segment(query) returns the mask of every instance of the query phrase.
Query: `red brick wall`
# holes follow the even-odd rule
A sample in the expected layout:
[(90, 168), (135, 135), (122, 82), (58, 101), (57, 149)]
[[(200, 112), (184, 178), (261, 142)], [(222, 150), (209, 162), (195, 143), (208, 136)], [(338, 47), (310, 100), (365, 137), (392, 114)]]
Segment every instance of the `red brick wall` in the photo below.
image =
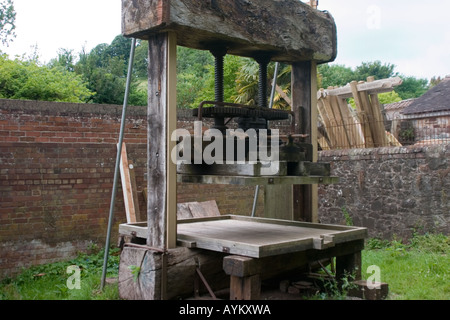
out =
[[(107, 229), (116, 155), (116, 145), (119, 134), (122, 106), (60, 103), (0, 99), (0, 278), (18, 271), (20, 267), (51, 262), (72, 257), (79, 251), (85, 250), (92, 244), (104, 245)], [(198, 185), (179, 184), (178, 189), (178, 202), (216, 200), (222, 214), (250, 214), (253, 202), (254, 187), (246, 187)], [(135, 163), (137, 188), (141, 192), (146, 186), (147, 142), (146, 107), (128, 107), (125, 138), (129, 158)], [(112, 243), (116, 242), (118, 224), (126, 222), (122, 191), (120, 187), (117, 193)], [(191, 127), (193, 118), (187, 112), (179, 111), (179, 127)], [(143, 194), (139, 192), (141, 212), (146, 212)], [(259, 210), (262, 210), (262, 197), (260, 197)]]

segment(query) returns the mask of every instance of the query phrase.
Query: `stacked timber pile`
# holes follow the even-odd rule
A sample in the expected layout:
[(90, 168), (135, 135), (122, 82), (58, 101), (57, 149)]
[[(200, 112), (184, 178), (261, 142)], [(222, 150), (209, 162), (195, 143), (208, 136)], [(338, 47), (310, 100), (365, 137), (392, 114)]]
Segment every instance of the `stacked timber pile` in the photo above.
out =
[[(393, 135), (385, 130), (382, 108), (378, 98), (378, 94), (394, 90), (394, 87), (402, 84), (402, 80), (398, 77), (374, 81), (373, 77), (369, 77), (367, 82), (358, 82), (354, 81), (343, 87), (331, 87), (319, 90), (317, 94), (319, 118), (319, 144), (323, 150), (357, 148), (369, 148), (391, 146), (398, 146), (400, 145)], [(352, 108), (348, 103), (347, 98), (354, 98), (356, 109)]]

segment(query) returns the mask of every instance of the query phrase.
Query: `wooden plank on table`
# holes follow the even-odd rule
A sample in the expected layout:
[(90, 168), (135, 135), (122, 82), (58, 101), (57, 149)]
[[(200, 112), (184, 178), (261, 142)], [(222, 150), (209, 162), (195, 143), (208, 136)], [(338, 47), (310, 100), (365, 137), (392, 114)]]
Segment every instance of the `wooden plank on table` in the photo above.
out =
[(132, 178), (130, 172), (129, 163), (127, 155), (126, 143), (123, 143), (122, 146), (120, 164), (120, 170), (122, 187), (124, 199), (125, 209), (126, 213), (127, 223), (133, 223), (137, 222), (137, 215), (139, 215), (139, 205), (137, 201), (137, 195), (134, 195), (135, 191), (133, 188)]
[(219, 209), (215, 200), (208, 201), (202, 202), (197, 202), (177, 203), (177, 219), (187, 219), (207, 217), (217, 217), (221, 215)]
[(367, 235), (367, 230), (362, 228), (316, 224), (273, 219), (268, 219), (233, 216), (229, 216), (228, 219), (194, 219), (190, 221), (180, 221), (178, 225), (178, 238), (182, 241), (195, 242), (196, 247), (216, 251), (258, 258), (297, 251), (312, 249), (323, 249), (336, 244), (357, 239), (364, 239)]
[[(276, 219), (257, 218), (241, 216), (221, 216), (219, 217), (208, 217), (182, 220), (178, 220), (178, 230), (177, 240), (180, 245), (244, 256), (259, 258), (303, 251), (312, 249), (321, 250), (351, 241), (362, 240), (367, 237), (367, 228), (301, 222)], [(148, 231), (144, 222), (129, 225), (123, 224), (119, 226), (119, 233), (126, 235), (135, 235), (146, 238)]]
[(200, 203), (200, 204), (204, 210), (205, 216), (210, 217), (217, 217), (221, 215), (219, 209), (215, 200), (211, 200), (209, 201), (205, 201)]
[(189, 219), (193, 218), (192, 212), (191, 211), (189, 207), (189, 203), (178, 203), (177, 206), (177, 219)]

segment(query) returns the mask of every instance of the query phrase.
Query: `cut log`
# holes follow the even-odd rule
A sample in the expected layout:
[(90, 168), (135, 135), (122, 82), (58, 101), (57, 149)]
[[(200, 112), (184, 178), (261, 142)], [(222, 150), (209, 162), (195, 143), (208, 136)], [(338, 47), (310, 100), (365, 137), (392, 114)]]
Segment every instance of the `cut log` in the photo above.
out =
[[(119, 269), (119, 276), (118, 285), (120, 298), (128, 300), (167, 300), (192, 296), (194, 295), (195, 282), (198, 275), (196, 271), (198, 267), (213, 291), (220, 290), (228, 287), (231, 279), (223, 271), (222, 266), (223, 254), (201, 250), (190, 249), (181, 247), (169, 250), (166, 254), (141, 247), (125, 246), (121, 254)], [(205, 285), (200, 285), (201, 292), (207, 292)]]

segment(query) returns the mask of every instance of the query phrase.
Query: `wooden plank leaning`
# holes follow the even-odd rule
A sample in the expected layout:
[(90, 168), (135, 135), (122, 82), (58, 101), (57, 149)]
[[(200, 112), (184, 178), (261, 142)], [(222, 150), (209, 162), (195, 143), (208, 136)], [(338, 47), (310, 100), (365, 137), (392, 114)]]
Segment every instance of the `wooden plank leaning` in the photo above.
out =
[(139, 221), (140, 212), (139, 211), (139, 204), (137, 200), (136, 185), (135, 181), (133, 181), (134, 177), (133, 167), (130, 168), (130, 163), (128, 159), (126, 145), (125, 143), (122, 143), (121, 157), (120, 164), (120, 169), (121, 181), (124, 199), (125, 208), (127, 223), (135, 223)]

